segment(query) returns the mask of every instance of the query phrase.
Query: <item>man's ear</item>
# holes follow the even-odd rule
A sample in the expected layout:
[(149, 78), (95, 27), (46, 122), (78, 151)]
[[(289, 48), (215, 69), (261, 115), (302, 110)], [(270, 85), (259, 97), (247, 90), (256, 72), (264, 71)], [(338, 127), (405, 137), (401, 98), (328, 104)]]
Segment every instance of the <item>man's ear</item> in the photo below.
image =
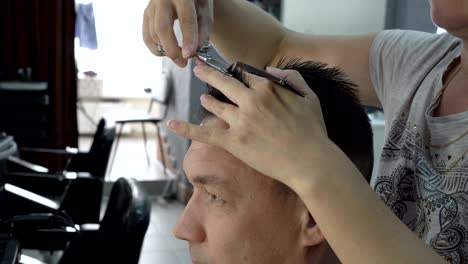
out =
[(325, 242), (325, 238), (322, 233), (320, 229), (313, 218), (309, 212), (307, 212), (303, 219), (302, 241), (303, 245), (309, 247), (316, 246), (324, 242)]

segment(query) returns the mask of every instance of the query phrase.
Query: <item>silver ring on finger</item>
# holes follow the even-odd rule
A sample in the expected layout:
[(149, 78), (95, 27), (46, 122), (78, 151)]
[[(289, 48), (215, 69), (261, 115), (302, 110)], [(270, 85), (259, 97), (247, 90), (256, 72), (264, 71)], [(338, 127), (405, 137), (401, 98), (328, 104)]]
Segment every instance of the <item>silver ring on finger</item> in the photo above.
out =
[(164, 53), (165, 53), (165, 51), (162, 45), (156, 44), (156, 47), (159, 52)]

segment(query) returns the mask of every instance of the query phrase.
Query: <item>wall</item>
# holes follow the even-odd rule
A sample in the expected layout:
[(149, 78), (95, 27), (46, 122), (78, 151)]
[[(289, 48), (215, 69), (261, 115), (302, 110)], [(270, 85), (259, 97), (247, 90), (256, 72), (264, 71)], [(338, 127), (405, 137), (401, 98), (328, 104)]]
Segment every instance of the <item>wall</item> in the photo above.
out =
[(316, 34), (333, 35), (331, 34), (350, 35), (362, 34), (383, 30), (385, 23), (386, 0), (329, 0), (325, 1), (313, 0), (283, 0), (282, 11), (282, 21), (287, 27), (296, 31)]
[[(181, 68), (176, 65), (169, 59), (165, 57), (163, 60), (163, 71), (170, 75), (170, 80), (172, 83), (172, 93), (169, 98), (166, 119), (162, 124), (165, 124), (168, 119), (177, 119), (187, 121), (195, 124), (199, 122), (196, 115), (200, 106), (199, 98), (205, 91), (206, 85), (193, 75), (193, 69), (195, 65), (194, 60), (190, 60), (188, 64), (185, 68)], [(190, 144), (190, 140), (183, 138), (177, 136), (168, 130), (166, 125), (160, 125), (164, 139), (167, 153), (175, 170), (174, 172), (178, 177), (178, 195), (185, 196), (185, 194), (180, 194), (190, 188), (183, 169), (183, 160), (186, 152)], [(176, 21), (174, 28), (179, 43), (181, 43), (181, 32), (178, 24)], [(180, 200), (186, 200), (186, 197)]]
[[(282, 21), (284, 25), (293, 30), (312, 34), (323, 35), (357, 35), (380, 31), (385, 28), (387, 4), (387, 0), (330, 0), (326, 1), (308, 0), (283, 0)], [(383, 144), (384, 136), (384, 123), (381, 117), (372, 115), (370, 117), (374, 134), (374, 166), (373, 175), (377, 173), (377, 165), (379, 162)]]
[(386, 28), (391, 29), (395, 28), (402, 29), (407, 29), (424, 31), (431, 32), (436, 32), (436, 27), (433, 23), (430, 14), (430, 5), (428, 0), (391, 0), (393, 1), (388, 1), (387, 5)]
[[(194, 61), (190, 61), (189, 65), (185, 68), (181, 68), (172, 63), (169, 59), (164, 59), (163, 65), (166, 71), (170, 72), (173, 83), (172, 95), (170, 96), (169, 105), (167, 112), (167, 119), (178, 119), (191, 122), (196, 124), (195, 114), (199, 106), (199, 97), (203, 92), (204, 84), (199, 81), (192, 73), (194, 66)], [(189, 141), (181, 138), (167, 131), (167, 127), (163, 126), (164, 133), (167, 137), (169, 142), (171, 155), (174, 155), (177, 161), (176, 168), (181, 169), (183, 157), (189, 145)]]

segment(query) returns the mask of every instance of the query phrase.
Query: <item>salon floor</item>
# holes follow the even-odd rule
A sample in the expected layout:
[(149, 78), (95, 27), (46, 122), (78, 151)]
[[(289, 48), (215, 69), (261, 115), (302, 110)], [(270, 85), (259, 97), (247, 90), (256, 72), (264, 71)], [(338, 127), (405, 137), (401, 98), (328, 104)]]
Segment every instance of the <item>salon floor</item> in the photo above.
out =
[(166, 205), (159, 203), (157, 199), (153, 199), (150, 225), (147, 231), (144, 242), (140, 259), (140, 264), (187, 264), (192, 262), (189, 255), (187, 242), (175, 238), (172, 233), (177, 221), (183, 210), (184, 206), (177, 202), (173, 202)]
[[(122, 136), (115, 150), (116, 151), (113, 162), (112, 168), (108, 173), (106, 180), (107, 181), (115, 182), (119, 177), (134, 178), (140, 181), (153, 181), (165, 179), (162, 171), (162, 167), (159, 162), (156, 161), (156, 157), (157, 145), (155, 140), (148, 138), (147, 145), (150, 163), (148, 164), (143, 138), (141, 137), (132, 137)], [(91, 136), (79, 136), (79, 149), (83, 151), (88, 151), (93, 139)]]

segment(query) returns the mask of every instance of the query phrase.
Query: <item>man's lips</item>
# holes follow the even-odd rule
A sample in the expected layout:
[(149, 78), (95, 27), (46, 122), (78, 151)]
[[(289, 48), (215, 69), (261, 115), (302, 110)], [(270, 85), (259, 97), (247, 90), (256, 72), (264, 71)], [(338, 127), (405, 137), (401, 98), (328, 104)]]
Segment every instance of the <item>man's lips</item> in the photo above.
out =
[(207, 262), (202, 261), (201, 262), (199, 258), (193, 258), (192, 256), (192, 264), (207, 264)]
[(201, 258), (199, 254), (194, 253), (194, 250), (191, 248), (189, 248), (190, 256), (191, 256), (192, 264), (205, 264), (209, 263), (205, 261), (201, 261), (201, 259), (206, 259), (205, 258)]

